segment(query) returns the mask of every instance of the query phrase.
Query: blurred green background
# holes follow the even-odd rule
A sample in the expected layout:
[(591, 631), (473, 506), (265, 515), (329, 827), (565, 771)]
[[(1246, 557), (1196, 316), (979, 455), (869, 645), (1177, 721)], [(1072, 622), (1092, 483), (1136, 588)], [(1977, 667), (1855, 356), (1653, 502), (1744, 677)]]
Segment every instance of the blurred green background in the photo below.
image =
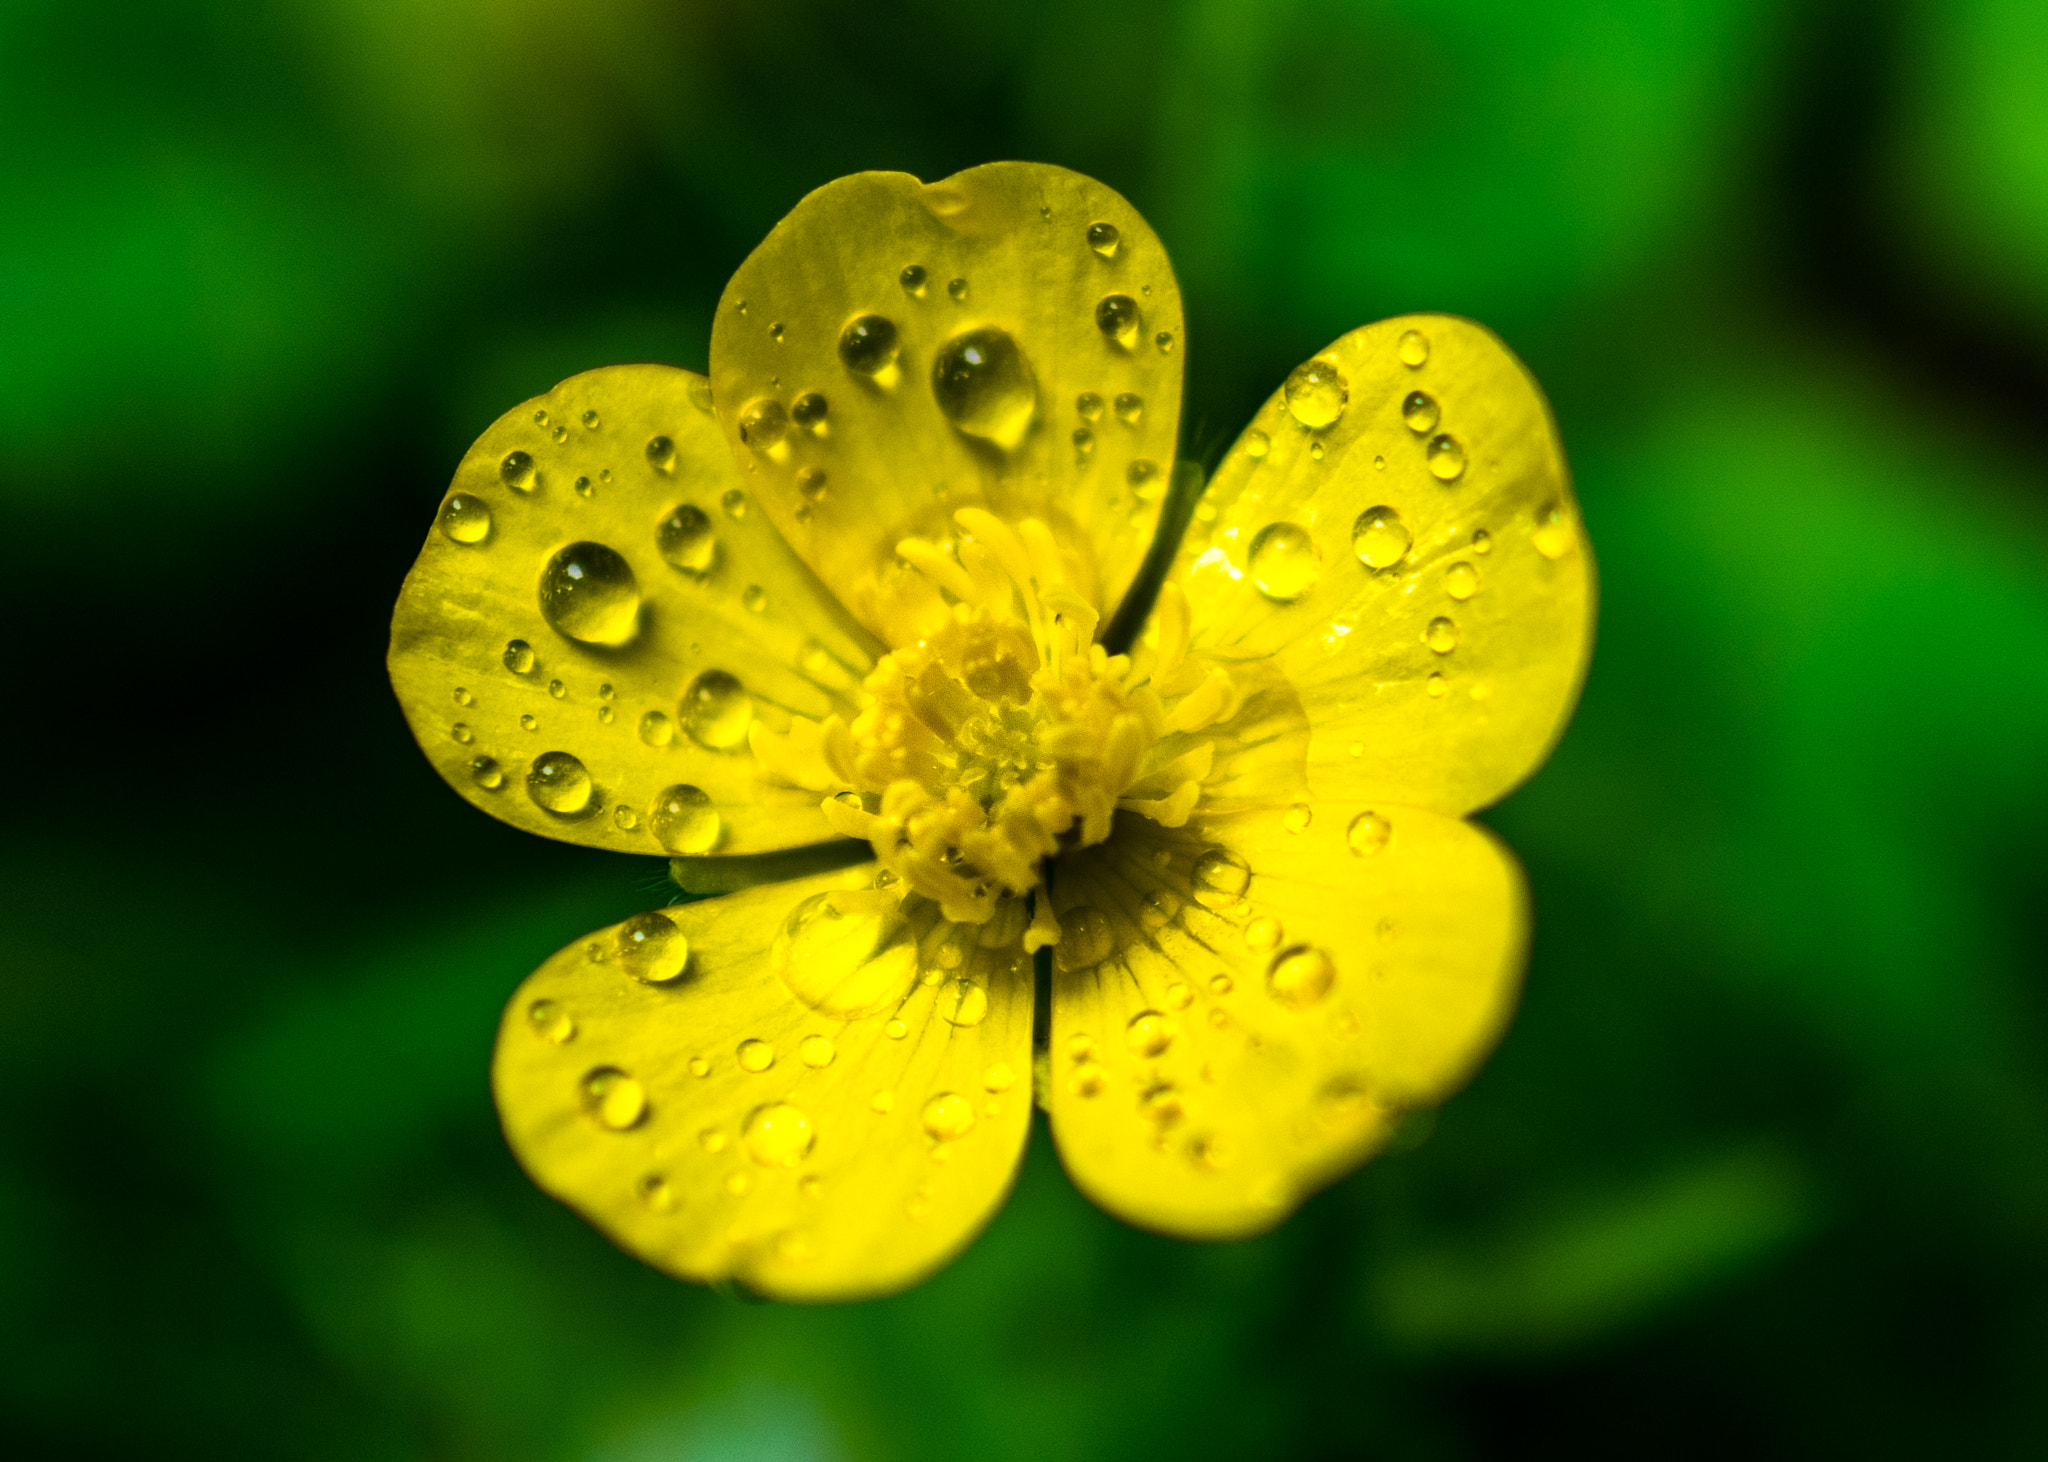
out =
[[(1190, 0), (1056, 0), (1028, 7), (835, 0), (132, 0), (118, 7), (12, 0), (0, 9), (0, 486), (10, 651), (0, 950), (0, 1452), (11, 1458), (884, 1459), (2048, 1456), (2048, 49), (2040, 0)], [(1356, 324), (1410, 308), (1462, 311), (1498, 328), (1553, 394), (1604, 573), (1600, 644), (1580, 714), (1548, 769), (1490, 817), (1527, 860), (1539, 921), (1524, 1008), (1495, 1059), (1433, 1122), (1256, 1243), (1196, 1247), (1121, 1228), (1071, 1192), (1040, 1132), (1015, 1197), (965, 1259), (902, 1298), (829, 1311), (758, 1306), (662, 1280), (530, 1187), (506, 1153), (486, 1092), (486, 1059), (502, 999), (538, 960), (599, 923), (663, 901), (660, 865), (558, 847), (493, 824), (449, 795), (410, 742), (381, 670), (388, 608), (461, 450), (501, 410), (584, 367), (646, 358), (702, 368), (716, 293), (748, 248), (811, 186), (862, 167), (944, 173), (1009, 156), (1076, 166), (1127, 193), (1174, 251), (1190, 317), (1186, 454), (1213, 455), (1290, 366)]]

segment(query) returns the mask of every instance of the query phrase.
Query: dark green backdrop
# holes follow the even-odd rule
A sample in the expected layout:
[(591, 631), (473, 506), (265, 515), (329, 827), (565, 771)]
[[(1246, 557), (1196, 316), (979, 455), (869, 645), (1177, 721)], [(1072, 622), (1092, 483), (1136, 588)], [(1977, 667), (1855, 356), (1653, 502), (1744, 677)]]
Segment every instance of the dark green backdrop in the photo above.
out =
[[(1761, 0), (1057, 0), (1033, 7), (840, 0), (11, 0), (0, 12), (0, 489), (6, 750), (0, 766), (0, 1453), (19, 1458), (936, 1459), (2040, 1456), (2048, 1448), (2048, 107), (2048, 9), (2035, 0), (1772, 4)], [(1604, 571), (1600, 643), (1580, 715), (1547, 771), (1490, 816), (1527, 860), (1538, 918), (1525, 1007), (1493, 1063), (1429, 1125), (1257, 1243), (1199, 1248), (1123, 1229), (1074, 1195), (1040, 1139), (1012, 1202), (962, 1262), (903, 1298), (831, 1311), (755, 1306), (658, 1278), (529, 1187), (503, 1148), (485, 1086), (496, 1011), (518, 978), (564, 942), (660, 899), (661, 865), (550, 846), (466, 810), (413, 749), (381, 671), (387, 610), (461, 450), (498, 412), (581, 368), (639, 358), (703, 367), (712, 304), (729, 269), (809, 187), (862, 167), (941, 174), (1010, 156), (1060, 162), (1106, 179), (1148, 214), (1177, 260), (1189, 311), (1187, 456), (1215, 453), (1291, 365), (1358, 323), (1410, 308), (1462, 311), (1498, 328), (1553, 394)]]

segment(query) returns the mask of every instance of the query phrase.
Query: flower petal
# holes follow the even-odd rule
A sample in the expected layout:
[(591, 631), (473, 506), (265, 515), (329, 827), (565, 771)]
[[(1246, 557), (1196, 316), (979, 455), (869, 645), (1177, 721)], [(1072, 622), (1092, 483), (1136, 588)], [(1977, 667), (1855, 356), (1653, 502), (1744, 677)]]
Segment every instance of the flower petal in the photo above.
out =
[(1466, 1077), (1503, 1029), (1516, 989), (1527, 925), (1522, 880), (1511, 855), (1484, 830), (1424, 808), (1344, 802), (1294, 810), (1197, 819), (1180, 831), (1125, 816), (1108, 842), (1063, 861), (1054, 894), (1063, 931), (1053, 974), (1048, 1099), (1054, 1135), (1071, 1177), (1098, 1204), (1128, 1221), (1188, 1238), (1234, 1238), (1269, 1229), (1309, 1193), (1351, 1169), (1384, 1143), (1401, 1111), (1438, 1101)]
[(1570, 715), (1591, 649), (1595, 586), (1592, 553), (1581, 529), (1553, 419), (1534, 379), (1490, 331), (1453, 316), (1416, 314), (1354, 330), (1302, 367), (1264, 407), (1217, 471), (1184, 545), (1178, 575), (1194, 610), (1194, 653), (1234, 659), (1269, 658), (1295, 687), (1313, 729), (1307, 772), (1314, 794), (1411, 802), (1459, 813), (1496, 801), (1541, 763)]
[(493, 1068), (494, 1092), (511, 1146), (534, 1180), (642, 1260), (687, 1280), (733, 1279), (777, 1299), (834, 1300), (884, 1293), (915, 1283), (958, 1252), (994, 1213), (1012, 1181), (1028, 1130), (1032, 990), (1028, 961), (979, 946), (976, 929), (944, 924), (929, 906), (891, 918), (894, 902), (870, 891), (875, 869), (869, 865), (638, 916), (555, 954), (518, 989), (502, 1022)]
[(1071, 561), (1070, 576), (1105, 617), (1114, 608), (1147, 548), (1174, 465), (1184, 344), (1179, 290), (1162, 246), (1140, 216), (1118, 194), (1084, 176), (1048, 165), (998, 162), (926, 186), (908, 174), (871, 172), (838, 179), (807, 196), (738, 269), (719, 305), (710, 350), (717, 411), (756, 492), (791, 543), (863, 622), (893, 644), (906, 641), (894, 590), (899, 541), (951, 541), (956, 508), (980, 505), (1013, 522), (1032, 516), (1048, 522)]
[(877, 648), (795, 556), (742, 486), (709, 411), (704, 378), (669, 367), (639, 364), (586, 372), (506, 414), (466, 454), (394, 610), (388, 668), (408, 721), (431, 762), (465, 799), (516, 826), (566, 841), (648, 854), (746, 853), (828, 840), (815, 792), (763, 783), (747, 737), (756, 724), (784, 731), (793, 716), (849, 715)]

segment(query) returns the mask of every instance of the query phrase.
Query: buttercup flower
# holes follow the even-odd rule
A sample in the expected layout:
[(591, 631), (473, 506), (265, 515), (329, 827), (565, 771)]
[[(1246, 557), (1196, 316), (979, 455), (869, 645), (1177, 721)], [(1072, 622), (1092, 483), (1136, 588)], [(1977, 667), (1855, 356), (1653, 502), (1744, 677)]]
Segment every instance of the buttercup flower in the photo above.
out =
[(395, 610), (390, 674), (422, 749), (461, 796), (516, 827), (591, 847), (670, 856), (681, 887), (725, 896), (637, 915), (549, 958), (511, 1000), (492, 1071), (506, 1134), (532, 1177), (631, 1252), (675, 1275), (815, 1301), (901, 1289), (950, 1259), (994, 1213), (1019, 1167), (1035, 1092), (1069, 1174), (1095, 1202), (1135, 1224), (1196, 1239), (1256, 1234), (1381, 1145), (1404, 1110), (1441, 1100), (1483, 1057), (1509, 1014), (1526, 942), (1524, 891), (1512, 856), (1466, 818), (1537, 767), (1569, 715), (1590, 646), (1593, 573), (1548, 407), (1530, 376), (1490, 332), (1451, 316), (1412, 315), (1355, 330), (1294, 371), (1229, 452), (1189, 518), (1199, 479), (1174, 469), (1184, 338), (1179, 289), (1159, 241), (1121, 196), (1054, 166), (1002, 163), (927, 185), (893, 172), (846, 177), (807, 196), (740, 268), (718, 305), (708, 378), (649, 364), (588, 371), (499, 419), (464, 458)]

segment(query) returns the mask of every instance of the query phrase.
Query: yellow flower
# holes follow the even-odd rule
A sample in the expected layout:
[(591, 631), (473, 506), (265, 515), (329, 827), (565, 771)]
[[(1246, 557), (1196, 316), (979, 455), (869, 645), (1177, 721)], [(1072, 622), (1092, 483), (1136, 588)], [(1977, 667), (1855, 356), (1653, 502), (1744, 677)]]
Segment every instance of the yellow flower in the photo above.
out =
[(1176, 548), (1196, 484), (1173, 469), (1185, 344), (1179, 290), (1160, 242), (1121, 196), (1054, 166), (998, 163), (927, 185), (892, 172), (846, 177), (807, 196), (741, 267), (718, 305), (709, 379), (658, 365), (592, 370), (501, 417), (466, 456), (396, 607), (389, 668), (421, 747), (463, 797), (517, 827), (586, 846), (669, 855), (682, 888), (727, 896), (640, 915), (554, 955), (515, 994), (501, 1026), (492, 1077), (508, 1139), (533, 1178), (634, 1254), (676, 1275), (816, 1301), (901, 1289), (948, 1261), (994, 1213), (1019, 1166), (1035, 1092), (1072, 1179), (1108, 1211), (1163, 1233), (1219, 1239), (1259, 1233), (1382, 1144), (1403, 1110), (1441, 1100), (1481, 1059), (1509, 1015), (1525, 945), (1524, 889), (1511, 854), (1465, 819), (1537, 767), (1568, 717), (1590, 645), (1593, 573), (1549, 411), (1532, 378), (1488, 331), (1452, 316), (1411, 316), (1357, 329), (1294, 371), (1225, 458)]

